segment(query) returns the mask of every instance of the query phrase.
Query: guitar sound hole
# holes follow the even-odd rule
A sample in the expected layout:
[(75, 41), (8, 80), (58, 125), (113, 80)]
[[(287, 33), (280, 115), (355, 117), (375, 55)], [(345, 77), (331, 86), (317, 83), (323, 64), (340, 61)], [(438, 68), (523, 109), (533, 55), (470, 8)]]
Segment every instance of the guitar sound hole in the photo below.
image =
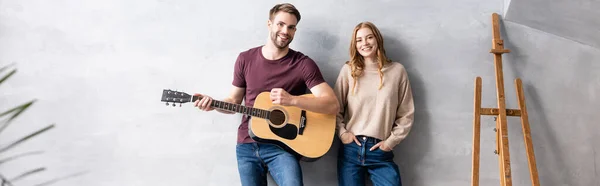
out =
[(269, 120), (270, 120), (272, 124), (276, 125), (280, 125), (284, 124), (285, 120), (285, 114), (280, 110), (274, 110), (272, 111), (271, 111)]

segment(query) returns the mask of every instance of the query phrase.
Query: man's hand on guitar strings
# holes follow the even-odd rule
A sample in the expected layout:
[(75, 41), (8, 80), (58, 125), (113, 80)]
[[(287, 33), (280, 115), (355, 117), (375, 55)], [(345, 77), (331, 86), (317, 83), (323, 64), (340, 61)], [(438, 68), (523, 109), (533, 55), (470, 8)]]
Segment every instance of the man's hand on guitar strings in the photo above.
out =
[(271, 90), (270, 94), (270, 98), (273, 104), (277, 104), (286, 106), (295, 105), (295, 96), (290, 95), (289, 93), (281, 88), (275, 88)]

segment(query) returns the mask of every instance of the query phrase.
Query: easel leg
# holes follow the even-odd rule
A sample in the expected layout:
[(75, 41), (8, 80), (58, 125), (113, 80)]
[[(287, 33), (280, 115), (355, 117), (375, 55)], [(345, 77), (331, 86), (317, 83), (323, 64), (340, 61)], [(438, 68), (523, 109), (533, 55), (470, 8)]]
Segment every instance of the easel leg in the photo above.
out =
[(474, 107), (473, 130), (473, 145), (472, 150), (473, 148), (472, 159), (472, 175), (471, 180), (472, 186), (479, 186), (479, 174), (480, 152), (480, 133), (481, 129), (480, 126), (481, 94), (481, 87), (482, 85), (480, 77), (476, 77), (475, 81), (475, 85), (474, 94), (475, 95), (474, 102)]
[(533, 146), (530, 131), (530, 126), (528, 120), (528, 114), (526, 108), (525, 98), (522, 86), (522, 81), (518, 77), (515, 81), (516, 90), (517, 92), (519, 109), (521, 110), (521, 119), (525, 145), (527, 158), (528, 158), (529, 167), (531, 180), (532, 182), (532, 186), (540, 186), (539, 181), (536, 163)]
[(512, 186), (511, 170), (510, 161), (509, 145), (508, 138), (508, 129), (506, 119), (506, 111), (504, 90), (504, 86), (502, 70), (502, 60), (501, 55), (495, 53), (494, 62), (495, 62), (496, 76), (497, 84), (496, 82), (497, 92), (497, 99), (498, 107), (499, 111), (497, 121), (497, 129), (499, 137), (498, 137), (500, 145), (498, 149), (501, 170), (501, 180), (502, 186)]
[[(501, 144), (500, 131), (498, 130), (496, 130), (496, 140), (497, 144), (496, 149), (496, 153), (498, 156), (500, 179), (500, 184), (501, 186), (505, 186), (506, 181), (504, 175), (504, 168), (503, 159), (501, 155), (502, 153), (502, 148), (500, 148)], [(498, 119), (496, 119), (496, 129), (499, 129), (500, 127), (500, 123)]]
[(500, 147), (498, 152), (500, 156), (499, 159), (501, 166), (501, 180), (502, 186), (512, 186), (510, 159), (508, 136), (507, 120), (504, 89), (504, 84), (502, 66), (502, 54), (510, 51), (504, 49), (503, 44), (503, 40), (500, 39), (499, 24), (498, 19), (499, 15), (494, 13), (492, 17), (493, 38), (492, 43), (492, 53), (494, 53), (494, 61), (496, 80), (497, 102), (499, 111), (497, 121)]

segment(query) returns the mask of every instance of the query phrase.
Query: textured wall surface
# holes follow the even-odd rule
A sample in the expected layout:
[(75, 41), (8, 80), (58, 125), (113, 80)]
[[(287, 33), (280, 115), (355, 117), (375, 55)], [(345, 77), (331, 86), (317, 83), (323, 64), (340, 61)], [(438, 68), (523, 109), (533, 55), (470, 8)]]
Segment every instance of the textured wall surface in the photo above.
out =
[[(151, 185), (239, 185), (235, 152), (236, 131), (242, 115), (225, 115), (215, 112), (200, 112), (189, 104), (178, 107), (167, 107), (159, 101), (162, 89), (170, 88), (192, 93), (205, 93), (221, 100), (230, 90), (234, 62), (239, 52), (266, 43), (268, 10), (279, 1), (105, 0), (86, 1), (66, 0), (52, 1), (22, 0), (18, 1), (0, 1), (0, 65), (12, 64), (19, 72), (0, 87), (0, 112), (35, 98), (37, 102), (0, 134), (0, 146), (51, 123), (56, 123), (57, 128), (2, 154), (0, 158), (39, 150), (43, 153), (0, 164), (0, 173), (9, 178), (42, 166), (47, 170), (18, 181), (14, 185), (32, 185), (56, 180), (56, 185), (76, 186)], [(353, 27), (361, 21), (372, 21), (381, 29), (389, 57), (405, 65), (414, 91), (416, 111), (414, 127), (406, 140), (395, 148), (395, 161), (400, 167), (404, 185), (432, 186), (437, 185), (460, 186), (469, 185), (471, 172), (473, 101), (474, 80), (477, 75), (483, 78), (483, 107), (496, 107), (493, 59), (488, 51), (491, 47), (491, 14), (518, 11), (514, 6), (532, 1), (419, 0), (359, 2), (351, 1), (310, 1), (292, 1), (303, 15), (291, 47), (312, 57), (318, 64), (328, 83), (332, 85), (348, 55), (348, 48)], [(509, 108), (517, 108), (513, 80), (518, 77), (523, 79), (539, 172), (542, 185), (599, 185), (600, 149), (598, 108), (600, 104), (600, 50), (592, 42), (599, 41), (597, 33), (571, 38), (567, 35), (598, 30), (598, 23), (578, 32), (566, 30), (554, 33), (553, 28), (561, 28), (580, 23), (567, 20), (557, 21), (563, 11), (548, 8), (555, 26), (537, 28), (523, 25), (516, 13), (514, 22), (509, 20), (502, 23), (503, 36), (511, 53), (505, 55), (504, 67), (507, 104)], [(482, 117), (481, 185), (499, 185), (497, 156), (493, 154), (495, 142), (493, 117)], [(305, 185), (337, 185), (336, 158), (339, 145), (336, 140), (328, 154), (316, 162), (302, 163)], [(509, 118), (509, 135), (514, 185), (530, 185), (519, 118)], [(591, 13), (580, 19), (591, 23), (598, 17)], [(530, 5), (523, 10), (538, 10)], [(591, 41), (587, 45), (576, 39)]]
[(509, 1), (510, 5), (506, 15), (506, 19), (513, 22), (525, 25), (532, 28), (540, 30), (584, 44), (592, 46), (596, 48), (600, 48), (600, 10), (600, 1), (594, 0), (554, 0), (550, 1), (538, 0), (516, 0), (512, 2)]

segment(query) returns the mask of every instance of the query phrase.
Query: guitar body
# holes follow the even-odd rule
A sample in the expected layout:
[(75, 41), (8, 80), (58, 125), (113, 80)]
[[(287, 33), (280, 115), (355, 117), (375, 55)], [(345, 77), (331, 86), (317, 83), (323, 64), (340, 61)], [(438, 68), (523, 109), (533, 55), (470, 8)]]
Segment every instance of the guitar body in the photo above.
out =
[[(289, 106), (273, 105), (268, 92), (263, 92), (257, 96), (253, 107), (271, 111), (270, 118), (266, 119), (258, 117), (252, 117), (249, 124), (249, 134), (255, 141), (262, 142), (273, 143), (289, 151), (291, 150), (301, 156), (303, 161), (313, 161), (319, 158), (328, 152), (332, 144), (335, 132), (336, 120), (336, 116), (331, 114), (324, 114), (312, 112)], [(312, 94), (305, 94), (304, 96), (312, 97)]]
[[(336, 116), (333, 114), (323, 114), (312, 112), (289, 106), (273, 105), (268, 92), (263, 92), (257, 96), (253, 107), (249, 107), (238, 104), (225, 102), (218, 100), (212, 100), (210, 107), (216, 108), (251, 116), (249, 124), (249, 134), (255, 141), (275, 144), (289, 152), (304, 161), (314, 161), (326, 154), (332, 145), (336, 126)], [(181, 104), (202, 99), (201, 95), (192, 95), (182, 92), (165, 89), (162, 94), (161, 101), (173, 106), (177, 103)], [(313, 94), (306, 94), (301, 96), (313, 97)]]

